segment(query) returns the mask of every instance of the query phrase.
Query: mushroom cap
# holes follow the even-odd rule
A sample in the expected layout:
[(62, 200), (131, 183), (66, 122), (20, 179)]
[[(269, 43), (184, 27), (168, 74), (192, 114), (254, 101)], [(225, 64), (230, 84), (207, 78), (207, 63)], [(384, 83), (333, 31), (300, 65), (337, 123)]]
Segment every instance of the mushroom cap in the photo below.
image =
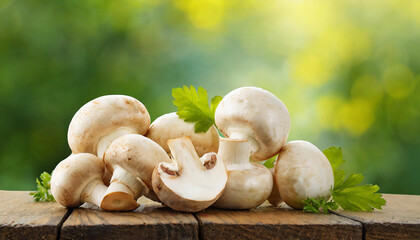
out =
[(87, 103), (78, 110), (72, 119), (68, 131), (68, 143), (73, 153), (88, 153), (97, 154), (97, 145), (101, 138), (110, 134), (119, 129), (123, 129), (130, 133), (145, 134), (149, 128), (150, 122), (150, 116), (147, 110), (143, 104), (133, 97), (122, 95), (107, 95), (95, 99)]
[(286, 142), (289, 133), (290, 125), (290, 117), (287, 109), (281, 100), (271, 93), (263, 89), (254, 87), (243, 87), (234, 90), (227, 94), (222, 100), (218, 106), (215, 113), (215, 121), (217, 126), (225, 136), (232, 138), (247, 138), (252, 145), (252, 153), (251, 158), (255, 161), (260, 161), (265, 160), (277, 154)]
[(211, 126), (207, 132), (203, 133), (195, 133), (194, 123), (186, 122), (184, 120), (180, 119), (176, 112), (165, 114), (159, 117), (154, 121), (152, 123), (146, 136), (156, 142), (168, 153), (171, 153), (167, 143), (168, 140), (187, 136), (190, 137), (193, 144), (197, 153), (200, 157), (206, 153), (211, 152), (217, 152), (219, 145), (219, 135), (217, 130), (215, 126)]
[(302, 202), (308, 198), (317, 198), (324, 197), (327, 201), (331, 195), (331, 190), (334, 185), (334, 179), (332, 167), (326, 156), (315, 146), (310, 142), (298, 140), (300, 141), (291, 141), (284, 146), (277, 159), (275, 167), (276, 179), (280, 194), (285, 203), (291, 207), (297, 209), (302, 209), (304, 205)]
[(81, 153), (79, 154), (72, 154), (57, 165), (52, 174), (51, 181), (51, 192), (57, 202), (66, 207), (76, 207), (81, 205), (85, 196), (82, 196), (82, 192), (89, 183), (96, 180), (101, 181), (104, 173), (104, 165), (102, 160), (93, 154), (85, 153)]
[(144, 182), (149, 189), (152, 189), (152, 185), (151, 180), (153, 171), (156, 165), (161, 162), (172, 162), (161, 146), (152, 140), (144, 136), (137, 134), (129, 134), (120, 137), (113, 141), (108, 147), (104, 155), (104, 161), (107, 169), (112, 173), (117, 166), (122, 168)]
[(227, 184), (223, 193), (219, 199), (212, 205), (216, 207), (227, 209), (248, 209), (257, 207), (266, 201), (272, 191), (273, 185), (273, 179), (269, 170), (264, 166), (257, 163), (250, 163), (254, 167), (242, 170), (235, 170), (229, 171)]

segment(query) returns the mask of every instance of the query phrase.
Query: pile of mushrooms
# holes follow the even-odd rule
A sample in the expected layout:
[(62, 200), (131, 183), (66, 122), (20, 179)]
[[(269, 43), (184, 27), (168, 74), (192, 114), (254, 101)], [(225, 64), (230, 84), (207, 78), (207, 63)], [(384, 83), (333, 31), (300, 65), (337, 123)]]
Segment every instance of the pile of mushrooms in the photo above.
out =
[[(320, 150), (310, 143), (303, 141), (293, 141), (286, 144), (290, 126), (290, 117), (287, 109), (281, 100), (266, 90), (254, 87), (244, 87), (232, 91), (225, 96), (216, 109), (215, 118), (216, 125), (224, 137), (220, 137), (217, 128), (213, 125), (206, 133), (194, 133), (194, 123), (185, 122), (175, 113), (164, 114), (150, 124), (150, 116), (145, 106), (135, 98), (122, 95), (108, 95), (97, 98), (87, 103), (78, 110), (72, 119), (68, 131), (68, 141), (72, 154), (57, 165), (52, 174), (51, 183), (51, 191), (57, 202), (66, 207), (77, 207), (85, 203), (93, 204), (107, 211), (130, 211), (136, 209), (139, 205), (137, 201), (140, 196), (144, 196), (179, 211), (192, 212), (200, 211), (211, 206), (226, 209), (248, 209), (257, 207), (267, 200), (277, 206), (283, 201), (292, 208), (302, 209), (304, 199), (324, 197), (328, 201), (334, 179), (330, 163)], [(260, 163), (278, 154), (274, 169), (269, 170)]]

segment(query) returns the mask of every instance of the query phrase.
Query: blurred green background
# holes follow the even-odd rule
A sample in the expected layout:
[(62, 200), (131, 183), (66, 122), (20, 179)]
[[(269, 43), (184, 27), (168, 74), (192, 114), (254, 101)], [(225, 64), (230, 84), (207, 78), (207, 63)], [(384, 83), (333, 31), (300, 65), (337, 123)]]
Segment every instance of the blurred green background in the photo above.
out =
[(365, 182), (379, 185), (382, 192), (393, 193), (420, 194), (420, 1), (378, 1), (267, 1), (185, 0), (166, 1), (124, 0), (60, 1), (0, 0), (0, 189), (29, 190), (35, 189), (35, 178), (43, 171), (51, 171), (59, 161), (71, 154), (66, 139), (67, 128), (74, 113), (85, 103), (96, 97), (107, 94), (128, 94), (145, 103), (153, 119), (176, 109), (172, 104), (171, 89), (185, 85), (203, 86), (211, 95), (224, 95), (236, 87), (253, 85), (267, 89), (282, 99), (291, 113), (292, 124), (289, 140), (303, 139), (310, 141), (322, 149), (335, 145), (343, 146), (346, 162), (344, 166), (347, 172), (356, 171), (366, 175)]

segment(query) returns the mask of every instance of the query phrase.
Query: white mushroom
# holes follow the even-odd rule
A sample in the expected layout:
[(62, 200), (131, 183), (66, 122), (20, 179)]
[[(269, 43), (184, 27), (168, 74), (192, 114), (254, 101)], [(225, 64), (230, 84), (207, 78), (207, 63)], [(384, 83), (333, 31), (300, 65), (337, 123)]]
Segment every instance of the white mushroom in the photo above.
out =
[[(224, 161), (229, 172), (229, 177), (226, 189), (220, 199), (215, 206), (222, 208), (242, 209), (256, 207), (267, 199), (271, 192), (273, 183), (273, 179), (269, 170), (262, 166), (258, 167), (254, 164), (249, 164), (249, 157), (256, 161), (260, 161), (265, 160), (274, 156), (278, 153), (286, 142), (290, 126), (290, 116), (284, 104), (275, 96), (267, 91), (260, 88), (250, 87), (244, 87), (232, 91), (225, 96), (217, 107), (215, 115), (215, 120), (216, 124), (224, 135), (230, 139), (221, 140), (218, 156)], [(248, 184), (247, 178), (261, 178), (252, 183), (257, 186), (238, 186), (242, 182)], [(250, 187), (261, 189), (253, 192), (252, 199), (242, 198), (239, 196), (248, 196)], [(241, 166), (238, 170), (236, 166)]]
[(207, 153), (200, 159), (197, 154), (191, 141), (187, 136), (186, 137), (168, 140), (168, 145), (171, 151), (173, 158), (173, 163), (167, 163), (164, 162), (157, 165), (153, 172), (152, 180), (153, 182), (153, 189), (163, 203), (175, 210), (189, 212), (196, 212), (205, 209), (215, 202), (222, 193), (227, 181), (227, 173), (223, 162), (218, 159), (216, 153)]
[(211, 126), (207, 132), (203, 133), (195, 133), (194, 123), (186, 122), (180, 118), (175, 112), (171, 113), (165, 114), (159, 117), (151, 124), (148, 132), (146, 136), (151, 139), (158, 143), (167, 153), (171, 153), (167, 143), (168, 140), (187, 136), (190, 137), (193, 144), (197, 153), (200, 157), (206, 153), (211, 152), (217, 152), (219, 144), (219, 137), (218, 132), (215, 126)]
[(92, 153), (102, 158), (106, 149), (111, 142), (121, 136), (134, 133), (144, 135), (147, 131), (150, 125), (150, 117), (148, 111), (142, 103), (133, 97), (121, 95), (107, 95), (95, 99), (87, 103), (78, 110), (72, 119), (68, 131), (68, 139), (69, 145), (73, 153)]
[[(107, 149), (104, 155), (104, 161), (109, 172), (113, 173), (105, 198), (111, 197), (118, 192), (126, 192), (130, 197), (130, 198), (135, 200), (145, 193), (152, 190), (152, 174), (156, 165), (161, 162), (171, 162), (171, 161), (166, 152), (155, 142), (150, 139), (138, 134), (128, 134), (120, 137), (112, 142)], [(153, 198), (154, 193), (149, 193), (149, 197)], [(154, 200), (158, 199), (156, 196)]]
[(104, 165), (102, 160), (96, 156), (88, 153), (82, 153), (78, 154), (73, 154), (58, 164), (52, 173), (51, 182), (51, 191), (57, 202), (66, 207), (76, 207), (86, 202), (100, 207), (103, 209), (113, 211), (126, 211), (134, 209), (138, 207), (137, 202), (133, 200), (129, 201), (121, 201), (124, 197), (125, 193), (120, 193), (117, 195), (104, 201), (103, 198), (107, 188), (102, 181), (102, 179), (104, 172)]
[(216, 125), (226, 137), (233, 139), (246, 139), (250, 142), (252, 151), (251, 158), (255, 161), (260, 161), (265, 160), (276, 155), (286, 142), (288, 136), (290, 125), (290, 117), (287, 109), (281, 100), (271, 93), (260, 88), (252, 87), (242, 87), (234, 90), (226, 95), (222, 100), (218, 106), (215, 113), (215, 119)]
[(226, 165), (226, 167), (229, 173), (229, 178), (225, 189), (221, 197), (212, 205), (219, 208), (236, 209), (247, 209), (256, 207), (263, 203), (267, 199), (271, 192), (273, 187), (273, 179), (269, 170), (263, 165), (256, 163), (251, 163), (249, 160), (250, 151), (251, 151), (249, 142), (246, 140), (220, 139), (220, 148), (218, 156)]
[(304, 205), (304, 201), (308, 198), (325, 198), (325, 200), (329, 200), (334, 183), (333, 171), (329, 161), (323, 153), (314, 145), (306, 141), (291, 141), (284, 146), (277, 159), (275, 167), (276, 169), (276, 180), (280, 194), (286, 204), (295, 209), (302, 209)]

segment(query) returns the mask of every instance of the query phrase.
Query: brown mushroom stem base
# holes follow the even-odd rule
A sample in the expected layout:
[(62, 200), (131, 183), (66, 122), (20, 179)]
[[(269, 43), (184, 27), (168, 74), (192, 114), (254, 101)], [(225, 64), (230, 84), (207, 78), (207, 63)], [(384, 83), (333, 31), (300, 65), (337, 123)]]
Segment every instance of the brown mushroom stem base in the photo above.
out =
[(96, 206), (100, 206), (107, 188), (103, 183), (101, 180), (96, 180), (91, 182), (87, 185), (82, 193), (82, 202), (84, 202), (96, 205)]
[[(138, 207), (138, 205), (136, 201), (143, 193), (148, 191), (147, 187), (140, 181), (130, 173), (119, 167), (114, 170), (110, 185), (106, 191), (103, 201), (107, 203), (105, 210), (114, 211), (125, 211), (132, 210)], [(126, 209), (126, 207), (130, 207), (133, 209)]]
[(103, 209), (109, 211), (130, 211), (134, 210), (139, 207), (139, 204), (133, 198), (131, 195), (124, 192), (113, 192), (109, 194), (108, 194), (104, 197), (102, 202), (100, 206)]

